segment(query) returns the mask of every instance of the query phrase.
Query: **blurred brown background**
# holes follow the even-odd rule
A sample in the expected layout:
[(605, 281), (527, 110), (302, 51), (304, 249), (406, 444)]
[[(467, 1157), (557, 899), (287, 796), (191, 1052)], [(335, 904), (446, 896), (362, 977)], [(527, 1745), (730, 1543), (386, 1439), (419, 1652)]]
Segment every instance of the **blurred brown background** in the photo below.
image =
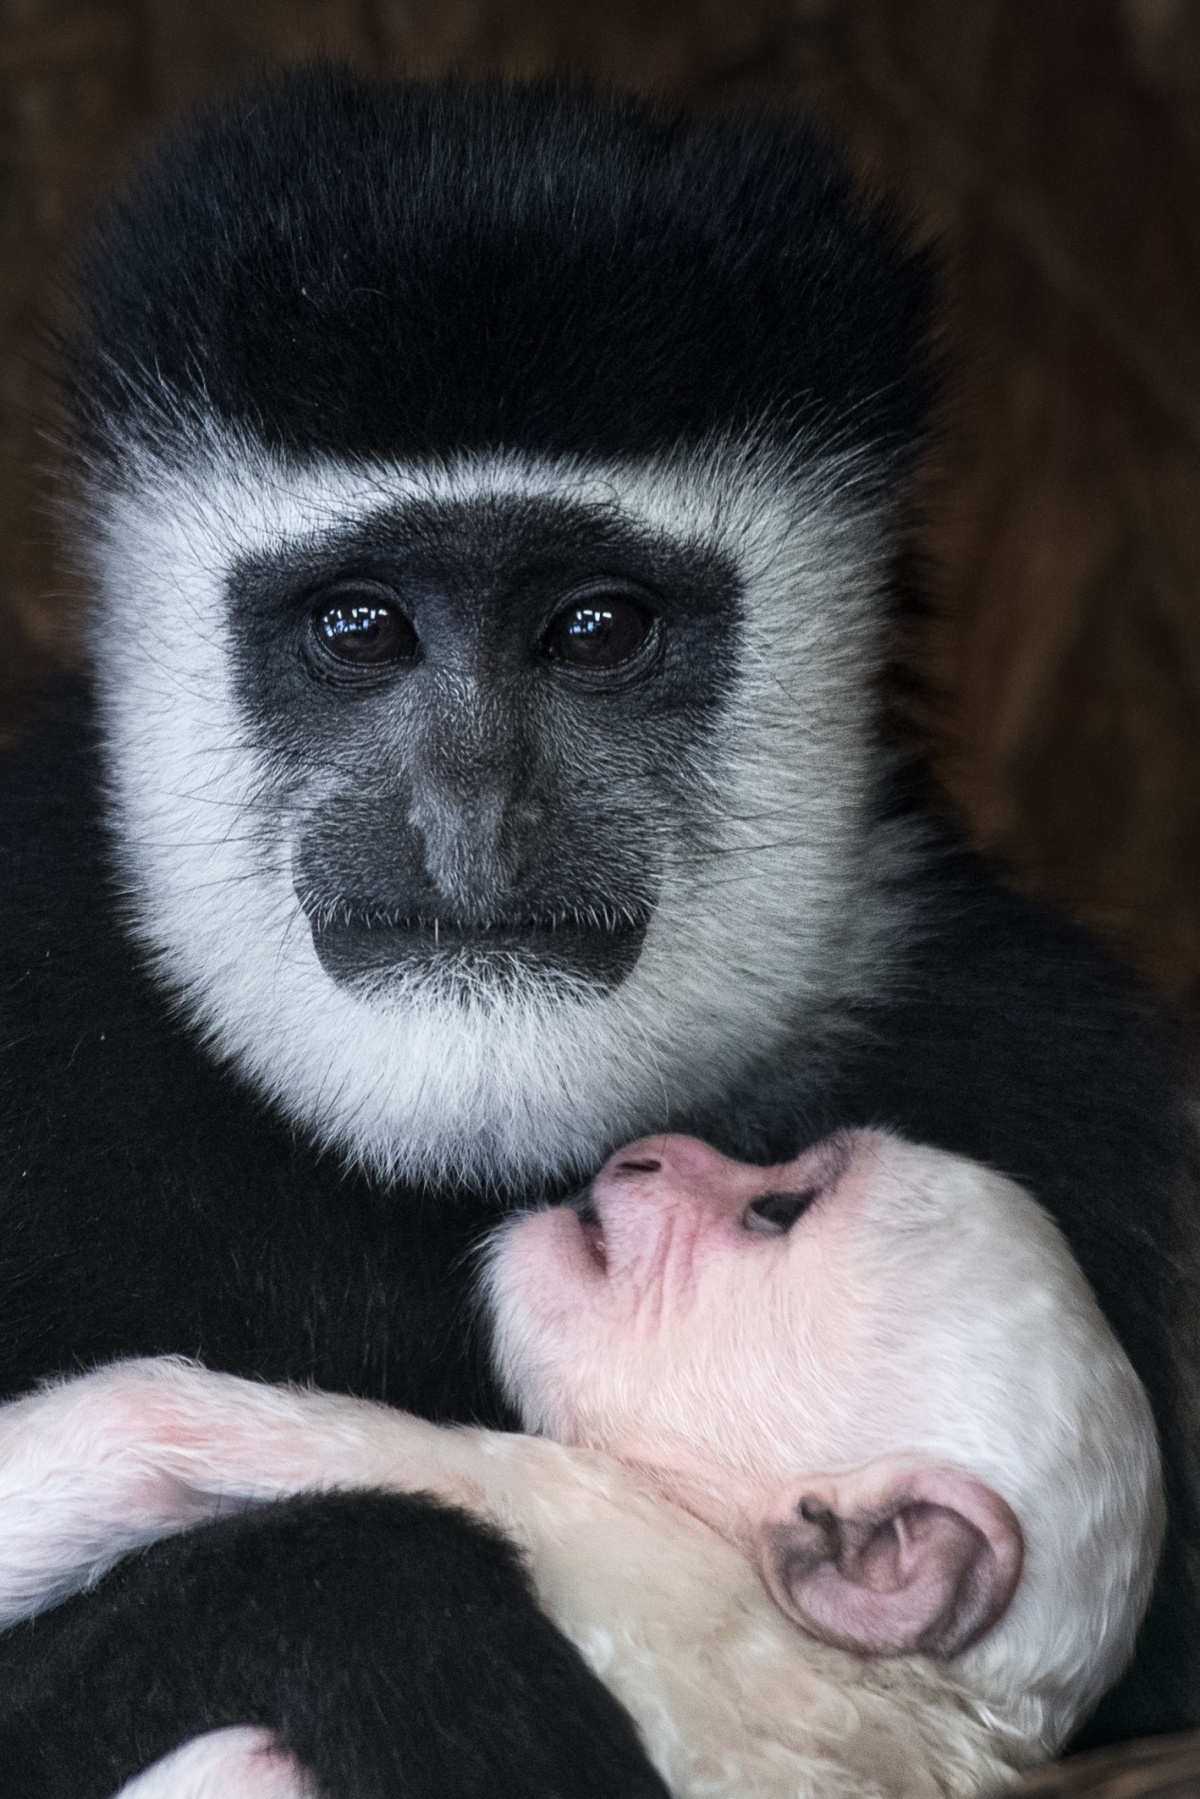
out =
[(329, 50), (373, 71), (583, 71), (711, 104), (758, 92), (824, 117), (868, 177), (896, 189), (947, 249), (947, 333), (961, 376), (928, 472), (929, 522), (925, 535), (939, 603), (916, 652), (948, 697), (937, 727), (943, 773), (981, 841), (1002, 853), (1025, 886), (1055, 893), (1176, 991), (1200, 989), (1200, 0), (0, 0), (0, 187), (4, 196), (0, 286), (0, 731), (14, 729), (19, 697), (39, 671), (72, 654), (76, 599), (50, 517), (53, 411), (40, 333), (57, 308), (57, 275), (100, 193), (169, 119), (263, 65)]

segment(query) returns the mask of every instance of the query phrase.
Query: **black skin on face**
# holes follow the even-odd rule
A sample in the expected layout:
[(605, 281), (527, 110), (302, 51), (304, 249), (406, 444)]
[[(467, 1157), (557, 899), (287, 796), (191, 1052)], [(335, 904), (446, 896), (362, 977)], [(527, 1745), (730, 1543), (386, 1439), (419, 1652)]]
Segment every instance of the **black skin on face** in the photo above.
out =
[[(238, 702), (279, 777), (279, 801), (318, 773), (326, 778), (320, 803), (306, 810), (292, 846), (295, 881), (321, 962), (336, 980), (374, 982), (454, 956), (517, 958), (611, 987), (626, 977), (637, 961), (657, 897), (661, 850), (678, 818), (692, 815), (713, 755), (711, 736), (738, 669), (741, 594), (733, 571), (708, 549), (690, 550), (617, 520), (600, 507), (549, 501), (492, 499), (456, 504), (409, 503), (288, 557), (241, 564), (229, 586)], [(347, 654), (344, 640), (370, 639)]]

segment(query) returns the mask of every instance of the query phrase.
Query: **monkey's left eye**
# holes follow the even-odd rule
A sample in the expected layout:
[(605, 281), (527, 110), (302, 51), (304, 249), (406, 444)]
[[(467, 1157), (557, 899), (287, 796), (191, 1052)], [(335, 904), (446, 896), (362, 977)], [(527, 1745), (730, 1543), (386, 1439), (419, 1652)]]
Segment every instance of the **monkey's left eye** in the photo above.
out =
[(339, 662), (352, 667), (376, 667), (416, 658), (419, 647), (416, 631), (389, 589), (367, 582), (353, 582), (324, 590), (312, 612), (312, 631), (321, 651)]
[(643, 607), (624, 594), (606, 588), (575, 596), (553, 620), (543, 639), (543, 649), (552, 660), (582, 670), (606, 670), (630, 663), (647, 643), (654, 630), (654, 619)]
[(745, 1229), (762, 1234), (773, 1235), (786, 1234), (817, 1198), (818, 1190), (813, 1188), (791, 1193), (769, 1192), (751, 1201), (743, 1214), (742, 1223)]

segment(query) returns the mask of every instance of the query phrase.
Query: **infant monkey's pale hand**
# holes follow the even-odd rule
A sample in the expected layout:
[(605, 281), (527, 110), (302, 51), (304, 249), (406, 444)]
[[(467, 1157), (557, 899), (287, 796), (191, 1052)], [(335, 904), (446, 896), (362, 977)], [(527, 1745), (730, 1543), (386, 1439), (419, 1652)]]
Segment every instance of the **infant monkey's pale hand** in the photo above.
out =
[(193, 1739), (128, 1783), (115, 1799), (319, 1799), (315, 1785), (297, 1761), (279, 1747), (269, 1732), (251, 1727), (233, 1727)]
[(0, 1627), (35, 1615), (92, 1583), (125, 1554), (152, 1541), (253, 1503), (324, 1487), (383, 1484), (386, 1473), (402, 1469), (409, 1438), (440, 1445), (454, 1434), (364, 1402), (348, 1405), (323, 1395), (247, 1381), (171, 1359), (120, 1362), (0, 1407)]

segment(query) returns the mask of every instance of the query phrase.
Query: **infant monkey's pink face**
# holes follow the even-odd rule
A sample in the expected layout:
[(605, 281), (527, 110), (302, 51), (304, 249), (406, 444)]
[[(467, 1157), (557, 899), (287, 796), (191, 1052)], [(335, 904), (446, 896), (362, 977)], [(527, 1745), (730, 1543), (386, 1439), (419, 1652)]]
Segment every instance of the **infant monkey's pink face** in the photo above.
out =
[(519, 1218), (497, 1240), (492, 1271), (497, 1363), (530, 1428), (640, 1464), (662, 1489), (744, 1550), (783, 1612), (809, 1633), (858, 1652), (954, 1657), (976, 1644), (1002, 1695), (1021, 1685), (1060, 1696), (1066, 1721), (1118, 1670), (1149, 1592), (1162, 1515), (1156, 1442), (1148, 1401), (1056, 1226), (1023, 1188), (982, 1165), (879, 1132), (845, 1131), (788, 1164), (764, 1169), (736, 1163), (688, 1137), (649, 1138), (613, 1156), (581, 1203)]
[(702, 1454), (750, 1477), (777, 1476), (789, 1460), (798, 1426), (810, 1448), (824, 1448), (822, 1394), (838, 1392), (837, 1438), (845, 1433), (845, 1407), (859, 1410), (855, 1376), (874, 1322), (877, 1275), (862, 1212), (876, 1182), (879, 1139), (862, 1133), (833, 1139), (789, 1164), (765, 1169), (731, 1161), (703, 1143), (677, 1135), (646, 1139), (611, 1157), (582, 1201), (525, 1219), (505, 1239), (498, 1263), (503, 1360), (519, 1363), (522, 1392), (536, 1395), (537, 1420), (561, 1440), (589, 1444), (657, 1465)]
[(928, 1412), (958, 1410), (960, 1344), (931, 1318), (928, 1297), (968, 1276), (971, 1244), (956, 1222), (955, 1162), (871, 1132), (842, 1133), (786, 1165), (764, 1169), (731, 1161), (697, 1140), (669, 1135), (634, 1144), (609, 1160), (582, 1201), (527, 1217), (505, 1235), (495, 1261), (498, 1360), (511, 1374), (528, 1422), (565, 1442), (598, 1448), (649, 1468), (686, 1504), (759, 1557), (768, 1585), (789, 1615), (828, 1640), (878, 1652), (956, 1653), (998, 1618), (1012, 1595), (1021, 1567), (1021, 1533), (1010, 1507), (983, 1483), (928, 1452)]

